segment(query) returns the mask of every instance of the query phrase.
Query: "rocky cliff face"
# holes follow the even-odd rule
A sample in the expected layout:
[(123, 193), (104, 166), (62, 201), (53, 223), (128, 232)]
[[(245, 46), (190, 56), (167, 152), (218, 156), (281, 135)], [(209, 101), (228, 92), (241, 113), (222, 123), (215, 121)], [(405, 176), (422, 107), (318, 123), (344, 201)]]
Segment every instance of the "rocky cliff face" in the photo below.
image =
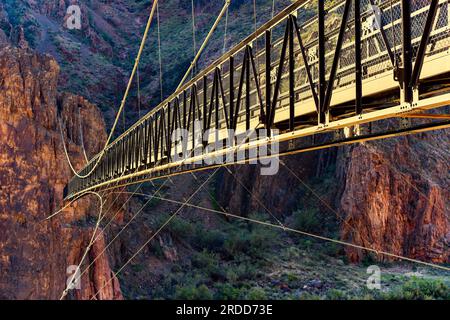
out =
[[(107, 125), (113, 120), (114, 114), (112, 107), (120, 103), (140, 42), (142, 33), (150, 12), (152, 1), (132, 0), (111, 1), (99, 0), (82, 1), (76, 0), (16, 0), (0, 2), (0, 44), (4, 38), (16, 45), (26, 40), (30, 47), (41, 53), (51, 54), (61, 66), (61, 73), (59, 87), (67, 91), (79, 94), (94, 102), (102, 109)], [(178, 86), (183, 74), (182, 70), (186, 70), (193, 59), (193, 49), (191, 15), (191, 2), (184, 0), (167, 0), (159, 3), (161, 37), (162, 41), (163, 82), (163, 93), (167, 96)], [(142, 108), (152, 107), (160, 103), (159, 64), (155, 16), (140, 65), (141, 81)], [(243, 0), (234, 0), (231, 5), (227, 36), (227, 46), (231, 47), (246, 37), (254, 27), (252, 19), (247, 19), (253, 15), (253, 6), (251, 1)], [(196, 28), (197, 46), (206, 36), (223, 5), (223, 1), (196, 0)], [(208, 48), (199, 60), (199, 67), (204, 67), (222, 54), (224, 29), (222, 24), (216, 31), (209, 44)], [(69, 16), (67, 10), (70, 5), (79, 5), (81, 12), (81, 30), (68, 30), (66, 23)], [(127, 107), (127, 125), (131, 125), (138, 116), (137, 87), (133, 87)], [(259, 0), (257, 20), (260, 25), (272, 14), (272, 0)], [(276, 12), (286, 7), (292, 0), (277, 0), (276, 5)]]
[[(225, 170), (223, 180), (218, 184), (219, 192), (222, 204), (232, 212), (244, 214), (260, 211), (267, 213), (267, 210), (281, 218), (288, 216), (294, 210), (299, 206), (299, 193), (306, 191), (301, 189), (301, 184), (298, 179), (304, 180), (309, 180), (318, 174), (319, 167), (318, 163), (322, 163), (322, 156), (318, 153), (309, 153), (282, 159), (284, 164), (279, 166), (279, 172), (273, 176), (264, 176), (260, 175), (260, 167), (253, 165), (247, 165), (237, 166), (230, 169), (231, 173)], [(293, 171), (295, 175), (290, 172), (287, 168)]]
[[(446, 131), (385, 140), (331, 150), (300, 155), (282, 159), (292, 172), (281, 166), (279, 174), (272, 177), (259, 176), (259, 168), (241, 167), (234, 172), (236, 178), (226, 173), (219, 189), (223, 206), (229, 207), (230, 211), (245, 214), (257, 211), (264, 212), (268, 209), (282, 219), (288, 219), (294, 210), (314, 210), (321, 216), (332, 216), (339, 225), (341, 238), (355, 244), (421, 260), (442, 263), (448, 262), (450, 258), (449, 173), (448, 151), (450, 144), (450, 137)], [(347, 257), (354, 262), (361, 261), (368, 252), (346, 248)], [(380, 255), (374, 258), (381, 260), (393, 260)]]
[[(58, 126), (58, 113), (65, 123), (63, 127), (64, 135), (72, 161), (78, 169), (85, 161), (79, 136), (80, 120), (84, 138), (85, 151), (90, 155), (97, 152), (105, 139), (105, 127), (99, 110), (82, 98), (69, 94), (58, 94), (57, 87), (59, 68), (55, 60), (47, 56), (40, 56), (29, 51), (5, 47), (0, 52), (0, 231), (0, 297), (6, 299), (58, 299), (66, 286), (67, 267), (78, 264), (91, 237), (99, 208), (98, 198), (87, 198), (79, 201), (50, 221), (44, 219), (62, 206), (62, 191), (71, 174), (65, 158)], [(92, 266), (82, 279), (81, 289), (71, 293), (71, 298), (89, 298), (112, 277), (107, 255), (102, 255)], [(99, 294), (98, 298), (105, 299), (122, 298), (117, 281), (112, 281)], [(104, 247), (103, 233), (92, 249), (82, 271)]]
[[(339, 159), (339, 165), (342, 170), (341, 180), (344, 185), (340, 205), (346, 221), (342, 226), (342, 237), (355, 243), (413, 258), (436, 262), (448, 262), (450, 257), (449, 189), (450, 181), (448, 174), (450, 167), (448, 160), (448, 151), (450, 144), (450, 137), (444, 130), (431, 134), (425, 134), (359, 145), (353, 148), (345, 150), (349, 156), (348, 160)], [(359, 251), (347, 250), (349, 257), (355, 261), (360, 260), (364, 254)]]
[[(58, 129), (57, 114), (62, 119), (64, 135), (72, 161), (78, 169), (85, 161), (83, 146), (88, 157), (100, 149), (106, 136), (101, 114), (96, 107), (78, 95), (57, 92), (57, 87), (77, 92), (102, 105), (107, 123), (115, 114), (109, 110), (120, 99), (148, 12), (150, 2), (134, 1), (18, 0), (0, 2), (0, 47), (11, 42), (24, 49), (1, 49), (0, 55), (0, 231), (0, 298), (59, 298), (66, 284), (67, 267), (78, 264), (92, 235), (98, 211), (98, 201), (95, 197), (83, 199), (49, 222), (42, 220), (61, 206), (62, 190), (71, 173), (63, 154), (62, 143)], [(287, 224), (293, 211), (313, 208), (318, 215), (335, 219), (340, 224), (338, 234), (346, 241), (428, 261), (441, 262), (449, 261), (449, 171), (448, 154), (449, 134), (436, 133), (290, 157), (284, 160), (297, 177), (281, 166), (279, 175), (272, 177), (260, 177), (258, 168), (246, 166), (233, 169), (241, 184), (225, 172), (216, 190), (223, 206), (230, 212), (246, 215), (256, 211), (265, 212), (266, 207)], [(171, 0), (161, 4), (161, 25), (162, 39), (171, 39), (163, 47), (165, 93), (169, 92), (192, 57), (190, 26), (190, 2)], [(93, 262), (104, 249), (108, 237), (102, 233), (89, 254), (82, 270), (92, 263), (91, 270), (82, 277), (81, 290), (71, 292), (70, 298), (88, 299), (112, 278), (111, 264), (124, 265), (120, 257), (130, 258), (152, 231), (144, 224), (146, 217), (130, 226), (121, 240), (128, 244), (114, 243), (112, 256), (103, 255)], [(163, 262), (176, 260), (177, 255), (190, 260), (193, 252), (165, 235), (158, 240), (164, 257), (156, 260), (154, 248), (146, 248), (135, 268), (161, 272), (160, 278), (154, 276), (136, 277), (137, 272), (124, 270), (125, 285), (146, 290), (165, 277)], [(142, 89), (145, 102), (159, 99), (156, 43), (151, 42), (142, 63)], [(253, 21), (244, 18), (253, 14), (250, 1), (233, 1), (236, 10), (231, 10), (228, 45), (241, 40), (247, 31), (253, 29)], [(197, 1), (199, 14), (197, 24), (199, 40), (204, 36), (221, 5), (220, 1)], [(80, 2), (82, 13), (82, 30), (70, 31), (64, 27), (67, 6)], [(102, 289), (98, 299), (121, 299), (120, 288), (116, 278)], [(204, 64), (222, 51), (223, 37), (217, 36), (205, 57)], [(61, 75), (54, 59), (30, 53), (28, 47), (50, 54), (63, 66)], [(155, 214), (171, 212), (176, 209), (154, 204), (148, 211)], [(352, 261), (362, 260), (364, 252), (346, 250)], [(131, 96), (126, 117), (130, 123), (134, 117), (128, 112), (137, 105)], [(181, 22), (165, 27), (173, 16), (185, 17)], [(168, 194), (181, 194), (179, 186), (173, 186)], [(262, 22), (270, 15), (269, 11), (257, 15)], [(290, 1), (276, 1), (280, 9)], [(266, 1), (266, 9), (271, 7), (272, 1)], [(118, 224), (124, 213), (119, 211)], [(156, 39), (156, 34), (152, 34), (149, 41)], [(211, 224), (213, 230), (220, 224)]]

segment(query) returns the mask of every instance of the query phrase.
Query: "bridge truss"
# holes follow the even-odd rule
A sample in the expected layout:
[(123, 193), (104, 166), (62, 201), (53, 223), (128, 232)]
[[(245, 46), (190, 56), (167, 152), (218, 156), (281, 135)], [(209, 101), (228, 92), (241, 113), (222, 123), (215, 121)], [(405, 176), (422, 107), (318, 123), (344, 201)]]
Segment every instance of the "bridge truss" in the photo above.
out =
[[(450, 15), (449, 0), (396, 0), (392, 1), (356, 0), (343, 0), (332, 6), (326, 1), (299, 0), (284, 10), (181, 87), (110, 144), (103, 155), (97, 155), (80, 172), (80, 176), (91, 171), (100, 157), (100, 163), (87, 178), (74, 177), (65, 188), (65, 200), (74, 200), (86, 192), (113, 188), (191, 171), (202, 170), (216, 166), (207, 160), (232, 156), (235, 161), (230, 163), (248, 163), (256, 153), (251, 151), (278, 142), (277, 152), (266, 157), (284, 155), (376, 139), (446, 128), (450, 127), (450, 116), (437, 112), (450, 104)], [(178, 129), (186, 129), (188, 134), (184, 159), (179, 160), (176, 140), (173, 134)], [(229, 137), (229, 130), (233, 130), (242, 141), (232, 140), (230, 145), (224, 143)], [(258, 134), (250, 138), (245, 134), (250, 130), (269, 132), (268, 137)], [(244, 159), (238, 159), (238, 151), (246, 150)], [(214, 149), (204, 148), (212, 143)]]

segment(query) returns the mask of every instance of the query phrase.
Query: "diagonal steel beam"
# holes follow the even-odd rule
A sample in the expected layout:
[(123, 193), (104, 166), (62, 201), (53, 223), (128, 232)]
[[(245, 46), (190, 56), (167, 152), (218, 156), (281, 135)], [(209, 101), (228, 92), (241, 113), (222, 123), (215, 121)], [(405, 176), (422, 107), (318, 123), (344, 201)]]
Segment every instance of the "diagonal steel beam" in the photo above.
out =
[(301, 51), (302, 56), (310, 87), (311, 92), (315, 103), (317, 112), (319, 112), (319, 101), (315, 86), (308, 61), (305, 48), (301, 36), (299, 27), (297, 22), (297, 18), (294, 16), (292, 16), (292, 19), (296, 33), (297, 38)]
[(238, 91), (237, 98), (236, 107), (233, 114), (232, 127), (233, 130), (235, 130), (237, 125), (237, 121), (238, 115), (240, 111), (242, 95), (244, 81), (245, 79), (246, 70), (247, 66), (248, 52), (246, 49), (244, 52), (244, 56), (242, 64), (240, 80), (239, 81)]
[(336, 76), (337, 71), (342, 47), (343, 43), (350, 11), (352, 0), (346, 0), (340, 28), (336, 46), (333, 62), (327, 86), (326, 94), (323, 106), (322, 107), (323, 112), (327, 112), (330, 104), (333, 92), (334, 83)]
[(262, 116), (264, 117), (265, 115), (264, 106), (259, 78), (257, 69), (253, 54), (252, 49), (249, 45), (247, 48), (250, 62), (252, 68), (253, 76), (256, 88), (258, 99), (260, 106), (260, 111)]
[(286, 25), (283, 43), (280, 56), (280, 61), (278, 69), (278, 72), (275, 84), (273, 98), (271, 105), (270, 111), (268, 115), (269, 119), (268, 124), (268, 128), (269, 130), (272, 126), (274, 121), (275, 115), (276, 106), (279, 95), (279, 93), (285, 60), (286, 52), (291, 24), (288, 22)]
[[(224, 115), (227, 128), (230, 129), (230, 122), (229, 113), (227, 107), (228, 105), (226, 97), (222, 79), (222, 74), (220, 69), (218, 67), (217, 71), (218, 73), (220, 93), (222, 101)], [(231, 87), (230, 89), (230, 96), (231, 94)]]
[[(380, 33), (383, 41), (388, 53), (391, 63), (393, 67), (396, 67), (396, 58), (393, 52), (385, 31), (383, 26), (382, 24), (378, 27), (380, 27)], [(374, 6), (375, 4), (374, 0), (369, 0), (371, 5)], [(383, 14), (383, 10), (380, 8), (379, 7), (382, 16)], [(358, 0), (355, 0), (355, 4), (356, 2)]]
[(432, 0), (430, 6), (425, 26), (420, 45), (418, 51), (411, 79), (411, 84), (414, 89), (418, 86), (423, 65), (427, 47), (429, 42), (430, 36), (434, 23), (436, 17), (439, 4), (439, 0)]

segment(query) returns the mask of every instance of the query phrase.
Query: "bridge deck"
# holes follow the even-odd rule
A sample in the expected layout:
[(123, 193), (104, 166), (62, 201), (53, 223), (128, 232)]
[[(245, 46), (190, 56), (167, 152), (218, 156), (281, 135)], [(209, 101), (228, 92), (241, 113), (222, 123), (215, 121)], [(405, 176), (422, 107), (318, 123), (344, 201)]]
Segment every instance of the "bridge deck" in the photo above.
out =
[[(430, 1), (420, 0), (410, 2), (411, 12), (407, 15), (402, 14), (403, 1), (382, 1), (379, 6), (370, 7), (368, 1), (361, 1), (364, 10), (359, 17), (349, 1), (342, 1), (322, 14), (321, 1), (297, 1), (184, 85), (109, 145), (99, 165), (92, 175), (85, 179), (73, 178), (66, 188), (66, 199), (73, 199), (88, 190), (104, 189), (119, 184), (134, 183), (180, 172), (208, 167), (203, 161), (215, 155), (236, 152), (236, 147), (224, 147), (212, 152), (199, 148), (206, 142), (213, 145), (229, 138), (229, 130), (234, 130), (238, 136), (253, 128), (279, 129), (280, 134), (269, 139), (252, 139), (238, 148), (251, 149), (256, 146), (338, 131), (344, 128), (400, 116), (409, 112), (420, 112), (449, 105), (450, 95), (447, 91), (450, 72), (450, 15), (449, 0)], [(189, 130), (184, 154), (197, 154), (176, 162), (178, 150), (172, 135), (175, 130), (183, 128)], [(98, 155), (80, 173), (85, 174), (95, 165)], [(420, 64), (418, 82), (413, 84), (414, 68)], [(416, 129), (385, 132), (385, 136), (395, 133), (416, 132)], [(433, 123), (427, 128), (434, 129), (447, 127), (447, 123), (440, 125)], [(412, 31), (409, 37), (401, 32), (409, 26)], [(357, 141), (353, 136), (348, 141)]]

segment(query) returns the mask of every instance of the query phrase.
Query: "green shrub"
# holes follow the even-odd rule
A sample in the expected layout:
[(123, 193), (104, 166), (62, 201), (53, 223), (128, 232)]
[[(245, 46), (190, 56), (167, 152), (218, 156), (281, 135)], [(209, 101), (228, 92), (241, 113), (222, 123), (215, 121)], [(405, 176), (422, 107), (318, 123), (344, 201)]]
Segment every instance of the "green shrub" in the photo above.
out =
[(174, 218), (168, 226), (168, 227), (172, 235), (183, 239), (187, 239), (193, 235), (194, 229), (191, 223), (190, 222), (179, 217)]
[(157, 258), (164, 258), (164, 253), (162, 248), (159, 242), (160, 241), (153, 241), (149, 244), (150, 250)]
[(145, 268), (145, 266), (140, 264), (135, 264), (137, 265), (132, 265), (131, 268), (134, 272), (138, 273), (144, 270)]
[(249, 247), (250, 243), (249, 238), (249, 234), (248, 230), (237, 229), (230, 232), (228, 236), (224, 242), (224, 250), (229, 256), (233, 257), (247, 251)]
[(264, 289), (259, 287), (255, 287), (251, 289), (247, 292), (246, 299), (251, 300), (265, 300), (268, 298)]
[(193, 245), (200, 248), (206, 248), (212, 251), (219, 251), (223, 250), (224, 241), (226, 237), (223, 232), (216, 230), (205, 230), (204, 225), (202, 224), (197, 224), (195, 231)]
[(346, 300), (350, 298), (342, 291), (337, 289), (336, 289), (332, 289), (327, 292), (326, 297), (327, 300)]
[[(243, 261), (233, 267), (230, 267), (229, 271), (227, 273), (227, 277), (229, 280), (240, 281), (245, 281), (249, 279), (253, 279), (258, 274), (258, 270), (255, 264), (254, 264), (250, 262), (245, 262)], [(230, 279), (230, 275), (232, 275), (231, 277)]]
[(192, 260), (192, 265), (197, 268), (210, 268), (216, 266), (218, 261), (216, 255), (212, 253), (208, 252), (206, 249), (201, 252), (194, 254)]
[(299, 300), (321, 300), (321, 297), (318, 295), (316, 295), (311, 293), (305, 292), (300, 295)]
[(319, 211), (315, 208), (310, 208), (312, 209), (298, 210), (293, 213), (294, 227), (302, 231), (311, 232), (316, 232), (320, 231), (321, 225), (322, 224), (319, 218)]
[(236, 300), (240, 298), (242, 294), (241, 290), (227, 283), (220, 283), (215, 286), (215, 287), (217, 291), (215, 297), (216, 299), (221, 300)]
[(210, 290), (207, 286), (204, 284), (197, 288), (197, 299), (200, 300), (210, 300), (214, 297), (213, 296)]
[(178, 300), (211, 300), (213, 297), (212, 293), (208, 287), (206, 285), (202, 284), (203, 285), (197, 286), (198, 287), (191, 285), (182, 287), (177, 285), (174, 298)]
[(286, 276), (286, 278), (289, 283), (296, 282), (300, 279), (299, 278), (298, 275), (292, 273), (288, 273)]
[(194, 255), (192, 259), (192, 266), (202, 271), (205, 275), (214, 279), (226, 279), (225, 270), (219, 266), (219, 258), (216, 254), (209, 252), (206, 249), (201, 252)]
[(285, 249), (284, 253), (285, 257), (289, 260), (295, 260), (300, 258), (301, 254), (299, 248), (298, 248), (294, 246), (289, 246)]
[(438, 300), (446, 300), (450, 299), (450, 287), (440, 280), (420, 278), (413, 277), (406, 280), (402, 277), (402, 284), (398, 285), (394, 284), (395, 281), (397, 284), (399, 279), (394, 276), (390, 278), (384, 279), (383, 282), (388, 281), (391, 285), (389, 290), (385, 291), (363, 289), (350, 298), (355, 299), (373, 300), (371, 299), (384, 300), (429, 300), (433, 299)]
[(279, 239), (279, 234), (275, 231), (266, 227), (262, 226), (258, 226), (253, 228), (249, 236), (250, 251), (253, 256), (260, 257), (267, 253), (267, 249), (275, 245)]
[(314, 243), (310, 238), (302, 238), (304, 239), (300, 239), (300, 242), (299, 240), (298, 244), (300, 248), (308, 250), (312, 248)]
[(397, 300), (422, 300), (439, 299), (446, 300), (450, 299), (450, 287), (442, 282), (441, 280), (436, 280), (417, 278), (413, 277), (401, 286), (393, 290), (386, 293), (382, 294), (382, 298), (386, 299)]
[[(280, 238), (279, 232), (265, 226), (250, 224), (244, 224), (241, 222), (235, 224), (227, 233), (227, 237), (223, 245), (225, 253), (232, 257), (242, 254), (246, 254), (256, 258), (264, 257), (268, 251), (268, 249), (276, 245)], [(270, 221), (269, 216), (262, 214), (252, 214), (250, 217), (259, 221)]]
[(340, 254), (342, 251), (342, 246), (338, 244), (334, 243), (326, 243), (322, 246), (323, 250), (323, 253), (329, 256), (336, 257), (340, 256)]

